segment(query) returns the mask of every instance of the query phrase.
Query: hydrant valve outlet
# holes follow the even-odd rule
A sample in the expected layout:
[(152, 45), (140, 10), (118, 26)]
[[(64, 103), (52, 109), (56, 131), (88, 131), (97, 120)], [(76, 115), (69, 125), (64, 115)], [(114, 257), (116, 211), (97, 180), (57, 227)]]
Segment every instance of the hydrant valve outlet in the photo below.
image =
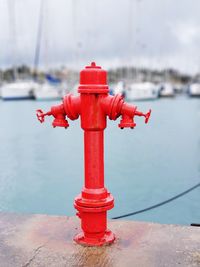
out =
[(82, 232), (75, 236), (74, 240), (79, 244), (90, 246), (100, 246), (113, 243), (115, 239), (115, 235), (107, 228), (107, 212), (114, 207), (114, 199), (107, 189), (104, 184), (104, 133), (107, 123), (107, 119), (114, 120), (121, 116), (121, 120), (118, 126), (121, 128), (134, 128), (136, 125), (134, 121), (135, 116), (143, 116), (145, 119), (145, 123), (147, 123), (151, 114), (151, 110), (145, 114), (137, 110), (137, 107), (125, 102), (123, 98), (120, 94), (113, 96), (109, 95), (109, 91), (107, 81), (107, 72), (93, 62), (89, 66), (85, 67), (80, 73), (80, 83), (78, 89), (79, 96), (74, 96), (71, 94), (67, 94), (59, 105), (51, 107), (50, 111), (46, 113), (39, 109), (36, 113), (38, 119), (42, 124), (46, 116), (53, 116), (53, 127), (62, 127), (67, 128), (69, 125), (66, 119), (75, 120), (80, 117), (81, 127), (84, 132), (84, 185), (80, 194), (75, 198), (74, 205), (77, 211), (77, 215), (81, 221)]
[(133, 119), (134, 118), (122, 118), (118, 126), (118, 127), (122, 129), (125, 128), (129, 128), (133, 129), (136, 125), (136, 124)]
[(61, 116), (57, 116), (57, 118), (55, 118), (52, 124), (52, 125), (54, 128), (57, 127), (62, 127), (66, 128), (69, 127), (69, 123), (68, 122), (64, 117), (65, 116), (59, 115)]

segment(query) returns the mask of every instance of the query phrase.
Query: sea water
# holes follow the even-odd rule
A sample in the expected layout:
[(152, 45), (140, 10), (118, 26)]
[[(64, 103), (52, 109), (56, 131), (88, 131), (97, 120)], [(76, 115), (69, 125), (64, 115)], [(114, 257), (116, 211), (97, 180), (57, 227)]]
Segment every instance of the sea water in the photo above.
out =
[[(192, 99), (185, 97), (176, 97), (172, 99), (161, 99), (154, 101), (133, 103), (142, 111), (146, 112), (151, 107), (152, 115), (148, 125), (144, 124), (144, 118), (136, 117), (137, 126), (134, 130), (118, 128), (118, 121), (108, 121), (108, 126), (105, 132), (105, 184), (115, 197), (115, 208), (109, 212), (108, 217), (112, 217), (139, 210), (166, 200), (196, 184), (200, 181), (200, 99)], [(59, 128), (53, 129), (51, 125), (52, 118), (48, 117), (43, 125), (38, 122), (35, 113), (36, 109), (41, 108), (46, 111), (56, 102), (16, 101), (5, 102), (1, 101), (0, 106), (0, 211), (27, 213), (40, 213), (71, 216), (76, 214), (73, 205), (73, 198), (80, 193), (84, 178), (83, 173), (83, 132), (80, 127), (80, 121), (69, 121), (70, 125), (68, 129)], [(125, 219), (180, 224), (200, 223), (200, 187), (176, 200), (158, 208)]]

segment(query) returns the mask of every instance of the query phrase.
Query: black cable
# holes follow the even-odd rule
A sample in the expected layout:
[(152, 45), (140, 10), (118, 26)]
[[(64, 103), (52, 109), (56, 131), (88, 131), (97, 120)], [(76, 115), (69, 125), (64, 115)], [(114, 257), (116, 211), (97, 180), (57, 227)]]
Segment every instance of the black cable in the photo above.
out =
[(200, 224), (198, 223), (192, 223), (190, 224), (191, 226), (200, 227)]
[(111, 219), (118, 219), (134, 215), (145, 212), (163, 205), (168, 203), (188, 193), (200, 186), (200, 181), (199, 183), (183, 192), (169, 199), (154, 205), (141, 210), (140, 210), (126, 214), (114, 217)]

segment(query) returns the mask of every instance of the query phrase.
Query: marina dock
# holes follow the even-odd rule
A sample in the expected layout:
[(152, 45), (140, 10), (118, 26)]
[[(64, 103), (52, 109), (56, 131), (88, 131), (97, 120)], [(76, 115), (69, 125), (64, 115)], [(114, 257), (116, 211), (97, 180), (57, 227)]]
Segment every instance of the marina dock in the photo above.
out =
[(152, 267), (172, 267), (177, 266), (186, 267), (191, 266), (196, 267), (200, 267), (200, 227), (169, 225), (131, 221), (109, 221), (109, 227), (116, 235), (116, 240), (114, 244), (110, 246), (96, 247), (86, 247), (79, 245), (72, 241), (74, 235), (80, 231), (79, 220), (74, 217), (39, 215), (23, 215), (11, 213), (0, 213), (0, 266), (6, 267), (31, 266), (65, 267), (70, 266), (100, 267), (101, 266), (110, 267), (114, 266), (119, 267), (133, 266)]

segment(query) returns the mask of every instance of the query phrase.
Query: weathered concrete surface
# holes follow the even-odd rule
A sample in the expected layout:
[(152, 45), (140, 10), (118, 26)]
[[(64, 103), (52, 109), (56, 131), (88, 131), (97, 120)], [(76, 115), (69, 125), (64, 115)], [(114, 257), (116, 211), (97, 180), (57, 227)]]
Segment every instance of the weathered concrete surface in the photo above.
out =
[(184, 227), (173, 225), (162, 225), (150, 223), (127, 221), (111, 221), (108, 226), (115, 232), (117, 239), (115, 243), (110, 246), (97, 248), (91, 247), (83, 247), (74, 243), (72, 240), (74, 235), (79, 231), (79, 220), (73, 217), (64, 217), (40, 215), (21, 215), (0, 213), (0, 267), (26, 267), (30, 266), (55, 267), (69, 266), (78, 267), (100, 267), (98, 266), (118, 267), (135, 266), (139, 267), (182, 266), (200, 266), (200, 228), (196, 227)]

